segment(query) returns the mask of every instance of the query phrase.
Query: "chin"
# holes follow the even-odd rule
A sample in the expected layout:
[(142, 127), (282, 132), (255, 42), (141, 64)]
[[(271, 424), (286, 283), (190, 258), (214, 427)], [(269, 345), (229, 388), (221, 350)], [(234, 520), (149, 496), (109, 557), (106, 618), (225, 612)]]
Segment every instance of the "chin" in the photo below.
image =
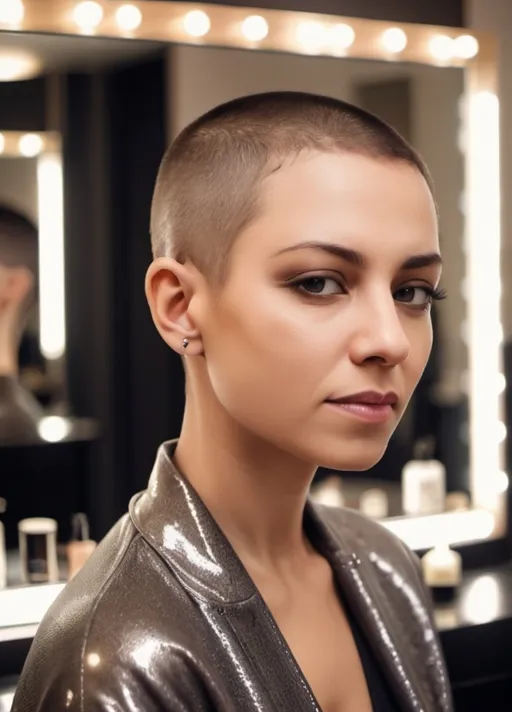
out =
[(375, 466), (382, 458), (386, 450), (388, 442), (383, 443), (379, 441), (375, 442), (361, 441), (354, 441), (344, 444), (337, 443), (335, 447), (325, 448), (322, 452), (318, 453), (318, 466), (328, 469), (344, 471), (365, 471)]

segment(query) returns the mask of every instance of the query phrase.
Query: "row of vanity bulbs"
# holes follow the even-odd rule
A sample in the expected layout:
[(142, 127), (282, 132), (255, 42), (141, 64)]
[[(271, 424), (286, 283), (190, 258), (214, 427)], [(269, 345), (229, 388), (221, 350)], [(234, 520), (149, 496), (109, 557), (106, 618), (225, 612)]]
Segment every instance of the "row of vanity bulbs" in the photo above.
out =
[[(296, 28), (296, 40), (307, 52), (334, 51), (344, 52), (352, 46), (356, 38), (355, 31), (351, 25), (344, 23), (330, 25), (319, 22), (306, 20), (299, 23)], [(433, 36), (429, 44), (429, 51), (434, 59), (444, 61), (455, 59), (467, 60), (476, 56), (479, 50), (478, 41), (473, 36), (465, 34), (455, 38), (445, 35), (440, 34)], [(99, 27), (104, 17), (103, 5), (93, 0), (85, 0), (77, 3), (72, 12), (73, 20), (81, 31), (92, 33)], [(202, 10), (192, 10), (185, 14), (182, 20), (184, 31), (193, 38), (206, 37), (211, 30), (211, 21), (209, 15)], [(240, 27), (241, 34), (250, 44), (264, 41), (270, 30), (268, 21), (262, 15), (252, 15), (245, 18)], [(143, 16), (141, 9), (136, 4), (124, 4), (118, 8), (115, 14), (115, 20), (121, 32), (133, 32), (142, 24)], [(398, 27), (391, 27), (383, 32), (380, 39), (384, 53), (399, 54), (407, 47), (408, 39), (405, 31)], [(23, 22), (24, 8), (22, 0), (3, 0), (0, 4), (0, 25), (18, 26)]]

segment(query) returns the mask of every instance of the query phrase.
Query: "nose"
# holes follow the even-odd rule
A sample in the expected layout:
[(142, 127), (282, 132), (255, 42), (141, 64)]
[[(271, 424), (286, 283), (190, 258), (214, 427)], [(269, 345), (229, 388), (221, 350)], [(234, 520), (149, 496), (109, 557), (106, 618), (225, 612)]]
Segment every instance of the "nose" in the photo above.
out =
[(377, 361), (387, 366), (396, 366), (406, 360), (410, 353), (411, 348), (410, 341), (402, 323), (395, 301), (391, 295), (375, 295), (371, 302), (366, 304), (363, 312), (359, 314), (358, 326), (351, 345), (351, 359), (359, 365), (367, 361)]

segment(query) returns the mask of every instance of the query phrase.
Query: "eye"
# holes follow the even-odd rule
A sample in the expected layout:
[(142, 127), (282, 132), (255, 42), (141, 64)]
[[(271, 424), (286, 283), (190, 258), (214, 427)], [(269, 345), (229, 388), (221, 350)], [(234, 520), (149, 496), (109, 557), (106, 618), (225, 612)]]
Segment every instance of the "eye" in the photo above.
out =
[(340, 283), (334, 278), (318, 276), (312, 276), (310, 277), (304, 278), (295, 282), (292, 286), (299, 291), (304, 292), (310, 295), (327, 296), (331, 296), (337, 294), (344, 294), (345, 291)]
[(419, 286), (407, 286), (401, 288), (394, 293), (394, 298), (398, 301), (414, 307), (428, 307), (432, 302), (435, 297), (435, 290), (428, 286)]

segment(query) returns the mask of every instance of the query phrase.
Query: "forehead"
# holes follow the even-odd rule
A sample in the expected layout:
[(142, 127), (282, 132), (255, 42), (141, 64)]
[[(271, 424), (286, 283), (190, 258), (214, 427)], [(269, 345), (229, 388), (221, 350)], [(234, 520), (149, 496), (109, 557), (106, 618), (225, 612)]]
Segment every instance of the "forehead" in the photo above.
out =
[(428, 185), (418, 169), (403, 162), (384, 160), (348, 153), (314, 153), (310, 152), (286, 161), (280, 169), (268, 177), (262, 184), (260, 214), (246, 231), (248, 238), (257, 233), (258, 249), (282, 248), (304, 239), (334, 239), (346, 246), (369, 254), (391, 252), (400, 256), (438, 250), (438, 235), (436, 210)]

